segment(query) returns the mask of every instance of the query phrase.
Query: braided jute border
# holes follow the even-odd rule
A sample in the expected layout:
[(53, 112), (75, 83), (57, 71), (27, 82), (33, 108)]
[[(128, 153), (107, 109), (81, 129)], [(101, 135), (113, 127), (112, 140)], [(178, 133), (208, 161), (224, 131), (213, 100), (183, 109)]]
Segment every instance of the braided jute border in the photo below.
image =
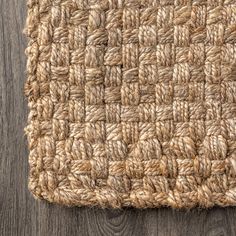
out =
[(29, 108), (28, 124), (25, 129), (29, 145), (29, 189), (36, 198), (66, 205), (83, 205), (119, 208), (125, 206), (131, 206), (139, 208), (167, 206), (178, 208), (206, 207), (236, 205), (236, 75), (236, 0), (27, 0), (28, 14), (25, 32), (29, 39), (26, 51), (28, 77), (25, 87)]

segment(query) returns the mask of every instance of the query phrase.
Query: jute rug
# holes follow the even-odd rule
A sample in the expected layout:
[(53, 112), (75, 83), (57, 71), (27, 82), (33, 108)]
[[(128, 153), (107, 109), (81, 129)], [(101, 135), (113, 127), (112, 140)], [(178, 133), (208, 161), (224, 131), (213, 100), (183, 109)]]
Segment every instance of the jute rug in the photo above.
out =
[(119, 208), (125, 206), (131, 206), (140, 208), (166, 206), (170, 206), (174, 208), (209, 207), (216, 205), (224, 206), (236, 204), (236, 72), (236, 0), (28, 0), (28, 14), (26, 31), (29, 41), (26, 51), (28, 58), (27, 68), (28, 78), (25, 88), (30, 110), (26, 130), (30, 149), (29, 160), (30, 167), (29, 188), (35, 197), (66, 205), (83, 205)]

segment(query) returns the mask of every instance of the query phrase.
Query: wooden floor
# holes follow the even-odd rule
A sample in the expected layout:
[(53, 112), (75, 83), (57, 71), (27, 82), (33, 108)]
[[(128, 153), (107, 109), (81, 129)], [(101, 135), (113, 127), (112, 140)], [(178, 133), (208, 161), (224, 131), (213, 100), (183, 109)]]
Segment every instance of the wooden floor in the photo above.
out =
[(25, 67), (26, 59), (24, 55), (24, 49), (26, 46), (26, 42), (25, 38), (22, 34), (26, 13), (25, 0), (0, 0), (0, 118), (0, 151), (1, 155), (0, 160), (0, 236), (7, 236), (13, 235), (40, 236), (48, 235), (52, 236), (69, 235), (79, 235), (83, 236), (92, 235), (143, 235), (183, 236), (188, 235), (227, 236), (236, 235), (236, 208), (215, 208), (208, 210), (175, 211), (168, 208), (143, 210), (132, 209), (118, 210), (103, 210), (96, 208), (67, 208), (35, 201), (27, 190), (27, 177), (28, 171), (26, 138), (23, 133), (23, 129), (26, 123), (27, 115), (27, 109), (26, 100), (23, 95), (23, 87), (26, 76), (25, 73)]

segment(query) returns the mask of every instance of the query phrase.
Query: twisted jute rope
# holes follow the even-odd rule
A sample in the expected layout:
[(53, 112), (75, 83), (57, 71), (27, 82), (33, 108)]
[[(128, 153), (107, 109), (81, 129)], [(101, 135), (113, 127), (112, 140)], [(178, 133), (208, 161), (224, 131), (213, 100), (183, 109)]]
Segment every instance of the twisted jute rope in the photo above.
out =
[(28, 17), (25, 32), (29, 38), (26, 53), (28, 57), (27, 68), (28, 78), (24, 88), (30, 110), (26, 130), (29, 146), (29, 162), (30, 166), (29, 187), (35, 197), (66, 205), (83, 205), (119, 208), (125, 206), (132, 206), (140, 208), (166, 206), (177, 208), (203, 207), (236, 205), (236, 78), (235, 74), (236, 50), (236, 0), (28, 0)]

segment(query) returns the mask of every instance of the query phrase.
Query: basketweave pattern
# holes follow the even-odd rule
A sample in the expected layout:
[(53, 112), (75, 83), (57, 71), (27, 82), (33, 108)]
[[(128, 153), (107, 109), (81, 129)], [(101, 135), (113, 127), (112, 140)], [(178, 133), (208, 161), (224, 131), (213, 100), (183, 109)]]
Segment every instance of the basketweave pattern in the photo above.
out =
[(236, 204), (236, 181), (234, 173), (236, 158), (236, 86), (234, 65), (236, 61), (236, 0), (231, 0), (28, 0), (28, 14), (26, 32), (30, 40), (26, 51), (28, 58), (27, 68), (28, 76), (25, 89), (30, 110), (26, 131), (30, 149), (29, 160), (30, 168), (29, 187), (35, 197), (66, 205), (98, 205), (102, 207), (115, 207), (132, 206), (142, 208), (149, 207), (170, 206), (175, 208), (208, 207), (215, 205), (227, 206)]

